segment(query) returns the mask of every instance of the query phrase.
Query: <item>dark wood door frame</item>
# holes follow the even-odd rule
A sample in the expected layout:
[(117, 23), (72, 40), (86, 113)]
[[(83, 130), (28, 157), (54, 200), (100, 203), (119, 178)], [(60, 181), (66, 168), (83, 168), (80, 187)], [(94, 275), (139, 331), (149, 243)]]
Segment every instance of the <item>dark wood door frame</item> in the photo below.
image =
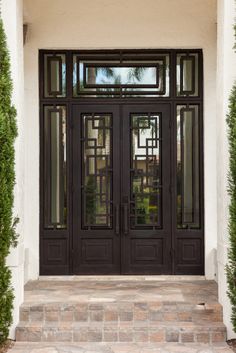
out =
[[(170, 148), (171, 173), (170, 177), (171, 213), (171, 224), (172, 244), (169, 258), (172, 258), (172, 267), (168, 273), (173, 274), (204, 274), (204, 180), (203, 163), (204, 157), (203, 153), (204, 149), (203, 142), (203, 66), (202, 51), (199, 49), (193, 50), (191, 49), (176, 50), (143, 50), (132, 51), (135, 57), (136, 53), (151, 53), (156, 54), (165, 52), (170, 54), (170, 95), (165, 97), (127, 98), (77, 98), (73, 97), (73, 90), (72, 83), (73, 79), (72, 60), (72, 54), (82, 51), (59, 50), (40, 50), (39, 54), (40, 70), (40, 189), (40, 275), (57, 275), (75, 274), (72, 261), (74, 248), (72, 233), (73, 227), (72, 211), (75, 200), (73, 200), (73, 168), (71, 158), (73, 151), (73, 145), (72, 141), (73, 131), (73, 106), (86, 104), (90, 106), (97, 105), (118, 106), (127, 105), (140, 105), (165, 104), (169, 105), (171, 111), (169, 125), (170, 123), (170, 137), (171, 141)], [(199, 110), (199, 125), (200, 141), (199, 152), (200, 160), (199, 164), (200, 184), (200, 225), (199, 229), (180, 229), (177, 227), (176, 214), (176, 202), (177, 194), (175, 177), (177, 172), (176, 157), (177, 152), (176, 143), (176, 110), (178, 105), (184, 105), (186, 106), (197, 105)], [(67, 227), (59, 229), (45, 227), (45, 213), (47, 209), (45, 206), (45, 186), (48, 182), (45, 178), (45, 171), (48, 165), (45, 161), (45, 153), (47, 153), (45, 145), (45, 135), (44, 133), (46, 122), (44, 107), (66, 107), (67, 121), (66, 119), (67, 137), (67, 176), (66, 183), (68, 192), (67, 195), (67, 212), (68, 216)], [(67, 92), (65, 97), (55, 98), (44, 96), (44, 82), (43, 78), (44, 68), (44, 55), (50, 53), (59, 53), (64, 54), (68, 63), (66, 69), (67, 76), (66, 80), (67, 84)], [(199, 92), (198, 96), (178, 96), (176, 93), (176, 53), (198, 53), (199, 57)], [(184, 248), (194, 252), (194, 246), (199, 249), (195, 259), (189, 260), (184, 253)], [(105, 55), (106, 51), (83, 51), (83, 55), (98, 55), (102, 52)], [(123, 52), (121, 51), (108, 51), (109, 52)], [(192, 243), (187, 240), (192, 238)]]

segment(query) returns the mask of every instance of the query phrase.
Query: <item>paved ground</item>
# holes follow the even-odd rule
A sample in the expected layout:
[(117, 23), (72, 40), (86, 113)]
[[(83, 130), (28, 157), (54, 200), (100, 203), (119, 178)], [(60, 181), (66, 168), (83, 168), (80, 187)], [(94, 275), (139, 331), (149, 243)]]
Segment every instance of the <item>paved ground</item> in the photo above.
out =
[(190, 344), (144, 344), (139, 344), (131, 343), (133, 344), (111, 343), (106, 344), (104, 343), (97, 343), (83, 344), (79, 343), (75, 344), (57, 343), (20, 343), (18, 342), (13, 348), (8, 351), (8, 353), (232, 353), (232, 350), (225, 344), (220, 344), (212, 346), (208, 345)]
[(33, 303), (42, 304), (60, 302), (75, 302), (79, 303), (84, 302), (117, 302), (128, 301), (132, 302), (137, 301), (143, 302), (148, 301), (162, 302), (163, 301), (197, 303), (197, 304), (206, 303), (213, 303), (218, 301), (217, 285), (215, 281), (206, 281), (202, 280), (192, 281), (187, 281), (181, 280), (177, 281), (165, 281), (147, 280), (139, 279), (137, 275), (136, 280), (122, 280), (116, 279), (115, 281), (105, 280), (54, 280), (47, 280), (31, 281), (26, 284), (25, 291), (24, 305)]

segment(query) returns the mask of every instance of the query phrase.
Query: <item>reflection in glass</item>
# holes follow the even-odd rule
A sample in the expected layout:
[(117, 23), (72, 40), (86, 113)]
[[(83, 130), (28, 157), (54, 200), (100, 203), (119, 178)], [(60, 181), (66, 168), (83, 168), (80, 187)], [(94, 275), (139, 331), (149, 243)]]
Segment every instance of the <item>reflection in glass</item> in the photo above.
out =
[[(119, 84), (124, 85), (158, 85), (157, 78), (158, 73), (157, 71), (157, 67), (145, 67), (141, 66), (133, 67), (128, 65), (125, 67), (116, 67), (108, 66), (104, 67), (100, 66), (95, 67), (91, 66), (86, 68), (85, 84), (104, 85), (115, 85)], [(93, 82), (91, 84), (91, 71), (95, 73)]]
[(131, 227), (134, 228), (144, 226), (160, 227), (161, 223), (160, 215), (161, 181), (161, 172), (160, 133), (160, 119), (159, 115), (148, 114), (142, 115), (131, 115), (131, 171)]
[(118, 55), (117, 60), (113, 59), (109, 60), (106, 56), (103, 60), (86, 60), (77, 55), (73, 55), (73, 65), (74, 69), (73, 74), (73, 80), (74, 96), (80, 96), (80, 95), (93, 97), (100, 96), (109, 96), (109, 97), (118, 95), (127, 96), (154, 96), (158, 95), (165, 96), (169, 96), (169, 55), (165, 54), (158, 54), (156, 58), (149, 60), (147, 55), (147, 59), (139, 60), (137, 54), (137, 60), (121, 60)]
[(177, 62), (176, 72), (177, 88), (176, 86), (178, 96), (198, 96), (199, 92), (198, 86), (199, 84), (198, 78), (199, 70), (199, 54), (195, 53), (192, 53), (188, 54), (185, 53), (181, 54), (177, 54), (176, 62)]
[(45, 198), (46, 204), (45, 209), (49, 211), (46, 217), (46, 227), (65, 228), (67, 222), (66, 183), (66, 110), (64, 106), (53, 107), (51, 106), (45, 106), (45, 146), (46, 168), (45, 172), (49, 177), (50, 182), (45, 186), (46, 190)]
[(196, 105), (187, 106), (177, 106), (177, 222), (179, 228), (200, 228), (200, 214), (199, 191), (199, 185), (200, 181), (199, 176), (199, 107)]
[(182, 61), (183, 68), (182, 66), (183, 74), (182, 72), (183, 80), (183, 91), (191, 92), (193, 91), (194, 93), (194, 82), (192, 72), (193, 74), (194, 66), (194, 61), (188, 58), (187, 58)]
[(57, 55), (49, 54), (45, 54), (44, 57), (44, 96), (47, 97), (65, 97), (66, 95), (66, 58), (64, 54), (55, 54)]
[(56, 92), (60, 92), (61, 88), (61, 84), (60, 79), (61, 81), (60, 72), (60, 61), (53, 59), (50, 62), (50, 73), (51, 91)]
[(112, 165), (111, 152), (111, 115), (104, 115), (92, 114), (83, 116), (83, 169), (84, 186), (83, 195), (83, 227), (90, 227), (99, 226), (106, 227), (111, 227), (111, 201), (111, 169)]

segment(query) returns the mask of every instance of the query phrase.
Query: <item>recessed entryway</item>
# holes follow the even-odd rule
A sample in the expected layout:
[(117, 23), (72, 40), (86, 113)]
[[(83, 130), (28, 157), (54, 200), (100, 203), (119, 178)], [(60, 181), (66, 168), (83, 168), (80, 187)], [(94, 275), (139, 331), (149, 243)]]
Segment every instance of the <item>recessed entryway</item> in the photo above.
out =
[(41, 274), (204, 274), (203, 213), (202, 96), (202, 54), (200, 50), (157, 51), (90, 51), (82, 52), (60, 51), (40, 51), (41, 145)]

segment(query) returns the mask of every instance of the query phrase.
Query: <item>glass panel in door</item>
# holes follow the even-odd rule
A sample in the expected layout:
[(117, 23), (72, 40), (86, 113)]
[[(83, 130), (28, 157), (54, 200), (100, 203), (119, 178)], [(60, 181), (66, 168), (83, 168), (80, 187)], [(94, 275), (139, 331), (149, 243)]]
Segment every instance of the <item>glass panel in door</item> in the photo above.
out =
[(82, 148), (83, 150), (83, 160), (82, 164), (83, 182), (84, 187), (82, 192), (83, 194), (83, 199), (82, 218), (83, 228), (97, 227), (108, 228), (112, 227), (112, 179), (113, 175), (112, 166), (111, 146), (112, 140), (111, 141), (112, 116), (103, 114), (86, 114), (82, 116), (83, 132)]
[(131, 176), (131, 208), (130, 212), (131, 224), (131, 229), (146, 227), (160, 227), (161, 223), (161, 159), (160, 120), (160, 114), (131, 114), (131, 167), (132, 171)]

